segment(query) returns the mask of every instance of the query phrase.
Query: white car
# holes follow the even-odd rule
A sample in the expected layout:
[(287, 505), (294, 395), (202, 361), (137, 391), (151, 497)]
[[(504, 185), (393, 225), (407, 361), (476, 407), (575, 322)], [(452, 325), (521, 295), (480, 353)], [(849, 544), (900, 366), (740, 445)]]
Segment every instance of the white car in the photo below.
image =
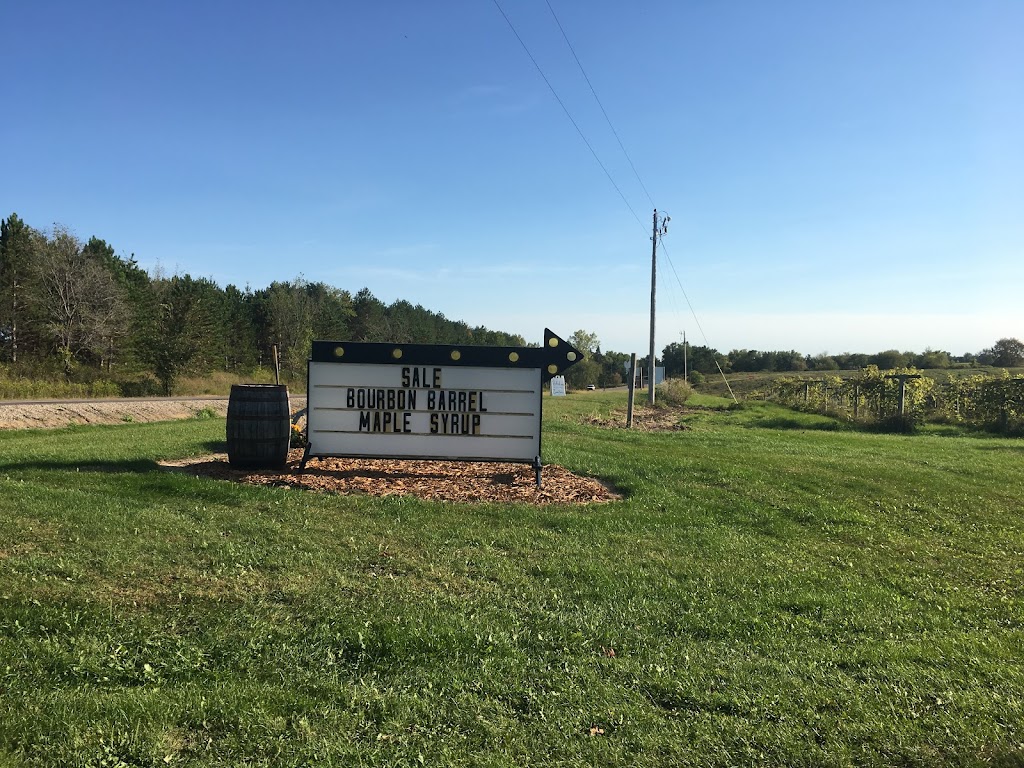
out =
[(587, 385), (586, 389), (589, 391), (591, 391), (596, 390), (596, 386), (592, 384), (591, 385)]

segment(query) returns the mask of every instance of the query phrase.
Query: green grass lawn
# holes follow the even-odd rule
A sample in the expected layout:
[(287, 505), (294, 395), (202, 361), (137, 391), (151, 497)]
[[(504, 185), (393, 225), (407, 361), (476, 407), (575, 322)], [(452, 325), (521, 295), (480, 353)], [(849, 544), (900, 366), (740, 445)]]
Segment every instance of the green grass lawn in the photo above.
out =
[(759, 404), (730, 409), (719, 398), (696, 398), (684, 432), (644, 433), (584, 426), (580, 418), (624, 409), (624, 394), (596, 392), (545, 400), (545, 461), (604, 478), (628, 494), (623, 502), (579, 507), (440, 504), (405, 498), (339, 497), (240, 485), (158, 471), (154, 458), (206, 453), (223, 442), (223, 420), (0, 434), (0, 766), (331, 765), (434, 766), (1024, 765), (1024, 441), (976, 436), (866, 434), (838, 428), (832, 420)]

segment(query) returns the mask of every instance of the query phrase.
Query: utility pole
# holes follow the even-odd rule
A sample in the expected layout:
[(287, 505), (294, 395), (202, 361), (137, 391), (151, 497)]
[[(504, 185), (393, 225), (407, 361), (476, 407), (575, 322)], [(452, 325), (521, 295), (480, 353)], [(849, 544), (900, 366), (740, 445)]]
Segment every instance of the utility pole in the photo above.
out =
[(650, 332), (648, 390), (649, 406), (655, 405), (655, 318), (656, 296), (656, 259), (658, 238), (667, 231), (667, 224), (671, 217), (663, 217), (659, 229), (659, 217), (656, 208), (653, 213), (652, 238), (651, 302), (650, 319)]

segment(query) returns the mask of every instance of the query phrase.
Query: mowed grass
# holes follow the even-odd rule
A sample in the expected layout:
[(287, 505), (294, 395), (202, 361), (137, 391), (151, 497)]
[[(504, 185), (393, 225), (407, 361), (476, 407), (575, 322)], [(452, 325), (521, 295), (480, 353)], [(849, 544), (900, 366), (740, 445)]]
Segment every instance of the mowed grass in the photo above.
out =
[(1024, 441), (989, 437), (870, 435), (840, 429), (830, 420), (762, 405), (733, 409), (714, 397), (697, 400), (682, 432), (642, 433), (585, 426), (580, 418), (624, 409), (624, 394), (596, 392), (545, 400), (544, 460), (606, 479), (628, 494), (623, 502), (579, 507), (441, 504), (406, 498), (336, 497), (272, 488), (253, 488), (157, 470), (154, 458), (206, 453), (223, 442), (223, 420), (0, 434), (0, 766), (328, 765), (415, 766), (1024, 765), (1024, 523)]

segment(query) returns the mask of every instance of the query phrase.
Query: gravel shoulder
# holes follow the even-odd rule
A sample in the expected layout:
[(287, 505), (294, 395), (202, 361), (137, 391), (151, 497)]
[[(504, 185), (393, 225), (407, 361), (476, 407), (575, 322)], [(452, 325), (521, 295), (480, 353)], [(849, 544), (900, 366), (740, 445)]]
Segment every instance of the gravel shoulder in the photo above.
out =
[[(223, 418), (227, 415), (228, 398), (201, 397), (197, 398), (167, 398), (55, 401), (0, 401), (0, 429), (44, 429), (61, 428), (76, 424), (101, 424), (140, 423), (194, 418), (199, 412), (210, 411)], [(293, 414), (306, 406), (305, 396), (293, 397), (289, 398)]]

